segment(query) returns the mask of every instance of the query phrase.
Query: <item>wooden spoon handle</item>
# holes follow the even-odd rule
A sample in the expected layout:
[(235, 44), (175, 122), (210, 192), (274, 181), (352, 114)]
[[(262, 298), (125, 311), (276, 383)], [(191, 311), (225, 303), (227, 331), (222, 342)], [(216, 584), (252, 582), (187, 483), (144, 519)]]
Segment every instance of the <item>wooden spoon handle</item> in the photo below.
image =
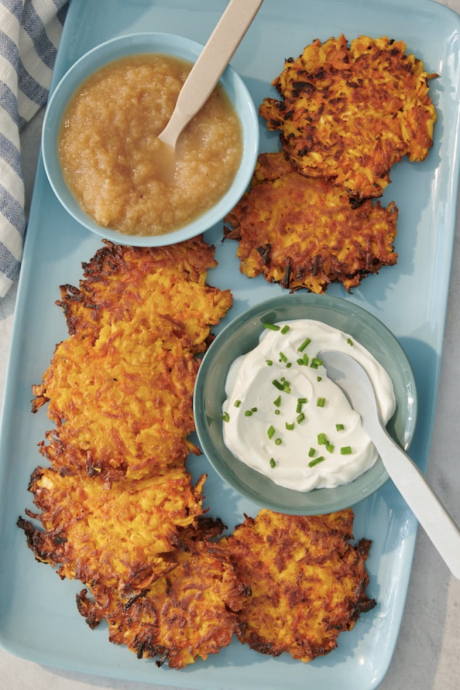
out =
[(206, 102), (253, 20), (263, 0), (231, 0), (193, 67), (186, 80), (181, 90), (171, 119), (159, 138), (165, 143), (173, 147), (180, 133), (185, 126)]

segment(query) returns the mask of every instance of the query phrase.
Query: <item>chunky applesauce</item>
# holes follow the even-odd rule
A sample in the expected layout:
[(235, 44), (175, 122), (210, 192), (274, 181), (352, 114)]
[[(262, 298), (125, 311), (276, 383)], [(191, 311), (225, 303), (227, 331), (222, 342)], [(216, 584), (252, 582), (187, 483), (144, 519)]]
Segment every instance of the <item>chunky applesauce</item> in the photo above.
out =
[(242, 154), (242, 137), (239, 119), (222, 87), (217, 86), (206, 104), (183, 131), (177, 144), (174, 176), (165, 175), (162, 144), (157, 137), (163, 130), (172, 114), (179, 92), (191, 68), (192, 64), (167, 55), (133, 55), (107, 65), (87, 80), (73, 97), (67, 109), (59, 137), (59, 156), (66, 181), (80, 205), (98, 224), (131, 235), (161, 235), (182, 227), (198, 217), (214, 205), (227, 192), (238, 169)]

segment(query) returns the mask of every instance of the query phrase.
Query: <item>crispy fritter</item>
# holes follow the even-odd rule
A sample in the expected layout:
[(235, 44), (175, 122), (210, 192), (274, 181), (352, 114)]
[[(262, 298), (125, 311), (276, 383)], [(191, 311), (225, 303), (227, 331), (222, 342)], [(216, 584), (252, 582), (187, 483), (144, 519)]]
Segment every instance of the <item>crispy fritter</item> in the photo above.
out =
[(202, 476), (194, 488), (191, 483), (190, 475), (184, 468), (171, 470), (164, 476), (134, 481), (124, 480), (108, 485), (99, 478), (90, 478), (84, 475), (62, 475), (50, 468), (37, 468), (32, 476), (29, 489), (34, 495), (34, 503), (40, 512), (36, 514), (27, 510), (29, 517), (40, 520), (43, 530), (33, 527), (30, 522), (23, 521), (20, 526), (25, 530), (29, 545), (38, 560), (51, 564), (62, 578), (77, 579), (94, 589), (109, 588), (124, 597), (130, 597), (147, 587), (161, 575), (174, 567), (173, 553), (180, 542), (181, 530), (197, 528), (197, 520), (202, 514), (202, 490), (206, 477)]
[(352, 198), (359, 199), (381, 196), (390, 180), (389, 173), (391, 166), (407, 155), (411, 161), (423, 161), (432, 145), (433, 127), (437, 117), (435, 108), (429, 96), (428, 80), (438, 75), (427, 73), (421, 60), (406, 52), (406, 44), (402, 41), (390, 40), (386, 37), (374, 39), (364, 36), (357, 38), (348, 46), (346, 38), (342, 35), (322, 43), (318, 40), (307, 46), (298, 58), (286, 60), (283, 71), (273, 82), (281, 96), (281, 100), (266, 98), (258, 111), (267, 121), (268, 129), (281, 131), (281, 142), (296, 168), (307, 176), (332, 178), (335, 184), (343, 185)]
[(226, 231), (226, 238), (239, 240), (238, 252), (241, 272), (252, 278), (261, 274), (270, 282), (277, 282), (291, 291), (304, 288), (316, 293), (323, 293), (331, 282), (341, 282), (348, 291), (360, 284), (362, 279), (369, 274), (378, 272), (382, 266), (396, 264), (397, 258), (393, 244), (396, 235), (398, 211), (393, 201), (386, 208), (368, 199), (355, 209), (350, 206), (347, 193), (324, 179), (305, 177), (296, 171), (283, 152), (260, 154), (250, 188), (224, 220), (233, 228)]
[(237, 613), (242, 606), (247, 594), (226, 554), (215, 544), (203, 540), (189, 545), (189, 549), (178, 552), (176, 568), (156, 581), (143, 595), (124, 605), (120, 604), (114, 609), (109, 607), (105, 600), (91, 600), (84, 590), (77, 598), (79, 611), (87, 620), (91, 627), (95, 627), (101, 619), (106, 619), (109, 625), (109, 640), (117, 644), (124, 644), (140, 658), (159, 658), (156, 665), (161, 665), (167, 660), (170, 667), (180, 668), (195, 661), (198, 656), (205, 659), (229, 644), (238, 628)]
[(245, 522), (236, 528), (233, 535), (220, 541), (220, 545), (230, 553), (240, 578), (251, 589), (252, 594), (239, 614), (240, 628), (237, 634), (241, 642), (261, 653), (276, 656), (287, 651), (293, 658), (307, 662), (334, 649), (339, 632), (352, 629), (360, 614), (373, 608), (376, 603), (365, 594), (369, 579), (365, 568), (370, 542), (362, 539), (356, 548), (350, 544), (353, 527), (353, 511), (349, 509), (327, 515), (310, 517), (279, 514), (263, 509), (255, 519), (246, 517)]
[(92, 339), (73, 335), (58, 345), (50, 366), (44, 376), (42, 386), (34, 388), (41, 401), (49, 399), (48, 415), (58, 427), (47, 434), (47, 443), (41, 443), (41, 451), (57, 468), (64, 467), (72, 470), (85, 469), (88, 474), (115, 480), (125, 476), (135, 478), (162, 472), (167, 468), (182, 465), (190, 451), (199, 452), (186, 438), (195, 429), (192, 410), (194, 384), (199, 365), (193, 354), (175, 334), (173, 325), (160, 316), (145, 326), (136, 319), (105, 325), (94, 344)]
[(201, 236), (175, 245), (155, 248), (123, 246), (105, 242), (107, 246), (98, 250), (89, 263), (83, 263), (84, 277), (78, 289), (70, 285), (61, 286), (61, 299), (58, 303), (63, 309), (67, 322), (69, 333), (96, 338), (107, 323), (116, 324), (120, 321), (136, 321), (140, 326), (150, 327), (150, 320), (162, 316), (172, 324), (178, 338), (188, 336), (187, 344), (194, 353), (204, 352), (209, 344), (210, 326), (216, 325), (232, 305), (232, 296), (230, 290), (220, 290), (206, 284), (207, 270), (217, 266), (214, 256), (214, 247), (205, 243)]
[(85, 267), (85, 279), (77, 290), (65, 285), (63, 299), (59, 304), (63, 307), (71, 336), (59, 345), (41, 384), (34, 386), (33, 412), (49, 400), (48, 414), (57, 426), (42, 444), (41, 451), (55, 467), (73, 471), (83, 470), (112, 481), (127, 477), (135, 479), (162, 472), (168, 467), (181, 466), (190, 452), (200, 452), (186, 437), (194, 428), (192, 409), (194, 383), (198, 367), (195, 355), (205, 350), (211, 341), (210, 325), (217, 323), (232, 305), (230, 290), (221, 291), (206, 284), (206, 269), (215, 265), (213, 250), (199, 238), (172, 247), (140, 248), (112, 245), (100, 250)]

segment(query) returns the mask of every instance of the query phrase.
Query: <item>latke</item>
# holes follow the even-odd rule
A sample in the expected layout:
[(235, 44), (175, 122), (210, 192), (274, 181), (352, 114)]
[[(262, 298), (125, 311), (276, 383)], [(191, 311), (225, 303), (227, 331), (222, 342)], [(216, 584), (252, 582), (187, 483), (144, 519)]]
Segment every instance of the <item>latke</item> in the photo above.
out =
[(320, 178), (308, 178), (295, 171), (283, 152), (259, 154), (250, 189), (224, 220), (232, 229), (225, 229), (225, 238), (239, 240), (238, 253), (241, 272), (251, 278), (261, 274), (270, 282), (279, 282), (283, 287), (292, 291), (303, 288), (315, 293), (323, 293), (331, 282), (341, 282), (347, 291), (359, 285), (364, 277), (379, 271), (382, 266), (396, 265), (397, 259), (393, 244), (396, 235), (398, 211), (393, 201), (386, 208), (368, 199), (355, 209), (350, 206), (347, 193), (327, 180)]
[(363, 540), (355, 547), (350, 544), (353, 527), (353, 511), (349, 509), (322, 516), (299, 516), (279, 514), (263, 509), (255, 519), (246, 516), (245, 522), (237, 527), (231, 536), (220, 541), (220, 546), (228, 551), (244, 584), (250, 588), (252, 596), (246, 600), (238, 616), (240, 625), (237, 635), (240, 641), (258, 652), (276, 657), (285, 652), (294, 658), (307, 662), (336, 648), (339, 633), (353, 628), (360, 614), (373, 608), (376, 602), (367, 596), (366, 591), (369, 580), (365, 565), (370, 545), (369, 541)]
[(279, 130), (282, 145), (296, 168), (305, 176), (330, 178), (337, 185), (343, 186), (354, 200), (381, 196), (390, 181), (389, 173), (392, 165), (407, 155), (411, 161), (424, 161), (432, 144), (434, 124), (438, 116), (429, 94), (428, 80), (437, 75), (427, 73), (421, 60), (406, 52), (406, 43), (385, 37), (374, 39), (364, 36), (354, 39), (349, 46), (342, 34), (323, 43), (317, 39), (307, 46), (297, 59), (287, 58), (283, 71), (273, 82), (282, 99), (265, 98), (259, 110), (269, 130)]

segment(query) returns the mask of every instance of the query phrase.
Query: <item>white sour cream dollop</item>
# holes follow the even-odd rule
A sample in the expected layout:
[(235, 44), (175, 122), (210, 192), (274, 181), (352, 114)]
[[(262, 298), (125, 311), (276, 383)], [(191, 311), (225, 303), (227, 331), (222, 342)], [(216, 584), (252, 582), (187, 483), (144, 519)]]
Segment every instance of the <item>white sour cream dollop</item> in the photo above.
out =
[(328, 378), (326, 368), (317, 361), (320, 350), (334, 349), (352, 355), (366, 370), (374, 386), (383, 421), (387, 423), (395, 411), (395, 397), (392, 382), (388, 374), (375, 358), (351, 336), (321, 322), (310, 320), (294, 320), (276, 323), (278, 330), (264, 329), (258, 347), (235, 360), (230, 369), (226, 383), (226, 399), (223, 405), (223, 435), (226, 446), (240, 460), (281, 486), (303, 492), (318, 488), (330, 488), (349, 483), (373, 466), (378, 456), (374, 445), (362, 428), (360, 416), (354, 411), (340, 387)]

